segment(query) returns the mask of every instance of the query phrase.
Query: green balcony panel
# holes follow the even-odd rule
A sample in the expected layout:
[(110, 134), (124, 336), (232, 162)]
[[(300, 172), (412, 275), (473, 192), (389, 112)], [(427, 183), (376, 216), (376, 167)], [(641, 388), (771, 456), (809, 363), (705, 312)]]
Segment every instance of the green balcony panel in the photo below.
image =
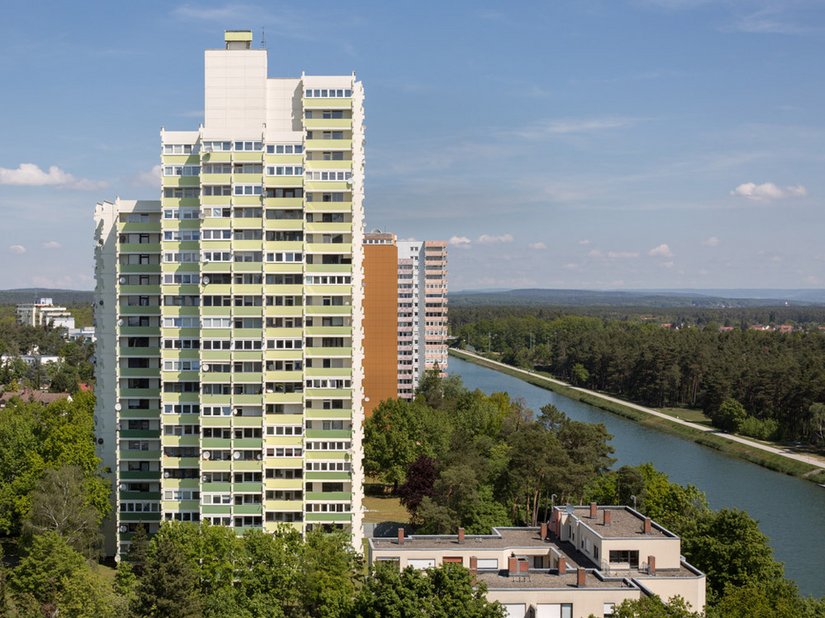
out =
[(120, 479), (125, 481), (136, 480), (152, 480), (156, 481), (161, 479), (161, 473), (158, 469), (153, 471), (120, 471), (119, 475)]
[(234, 515), (261, 515), (263, 511), (262, 504), (243, 504), (241, 505), (235, 505), (233, 509)]
[(159, 522), (161, 518), (161, 514), (158, 512), (155, 513), (151, 512), (136, 513), (130, 512), (120, 512), (120, 518), (121, 524), (126, 524), (130, 522)]
[(134, 500), (147, 500), (160, 501), (161, 497), (161, 492), (150, 492), (128, 491), (121, 491), (119, 495), (121, 501)]
[(232, 444), (233, 448), (238, 449), (263, 449), (263, 442), (261, 438), (237, 438), (232, 440)]
[(352, 517), (351, 513), (305, 513), (304, 518), (306, 522), (336, 522), (340, 523), (347, 522), (351, 522)]
[(262, 417), (244, 416), (235, 416), (234, 419), (234, 425), (237, 427), (261, 427), (263, 421)]
[(120, 411), (119, 416), (122, 419), (157, 419), (160, 415), (160, 411), (156, 406), (155, 408), (143, 409), (130, 409), (126, 408)]
[(312, 429), (310, 430), (306, 430), (305, 434), (307, 439), (348, 439), (352, 437), (352, 433), (351, 430), (332, 430)]
[(208, 515), (230, 515), (232, 511), (231, 505), (209, 505), (205, 504), (200, 506), (201, 514)]
[(129, 460), (156, 461), (160, 459), (162, 453), (158, 450), (119, 450), (119, 456), (121, 460)]
[(120, 264), (118, 267), (118, 274), (157, 274), (161, 272), (161, 265), (159, 264)]
[(348, 501), (352, 499), (352, 492), (307, 492), (304, 498), (308, 501), (320, 501), (325, 502), (344, 501)]
[(122, 429), (119, 434), (121, 439), (136, 439), (140, 438), (153, 439), (160, 439), (160, 429), (154, 430), (138, 430)]

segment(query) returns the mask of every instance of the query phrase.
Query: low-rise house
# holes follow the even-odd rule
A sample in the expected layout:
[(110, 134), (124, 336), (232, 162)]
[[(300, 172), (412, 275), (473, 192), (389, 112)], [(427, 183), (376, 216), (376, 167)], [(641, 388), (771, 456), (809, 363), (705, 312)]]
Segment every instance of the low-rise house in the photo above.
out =
[(12, 399), (18, 398), (25, 402), (37, 402), (47, 405), (55, 401), (64, 400), (72, 400), (71, 394), (66, 392), (57, 392), (59, 393), (25, 389), (20, 391), (8, 391), (0, 394), (0, 409), (5, 408)]
[(550, 522), (537, 527), (494, 528), (491, 535), (465, 535), (461, 528), (457, 535), (409, 536), (400, 528), (397, 538), (372, 538), (369, 544), (369, 562), (392, 561), (400, 567), (428, 568), (451, 562), (462, 564), (473, 572), (477, 581), (486, 584), (488, 600), (502, 602), (511, 618), (568, 618), (612, 615), (615, 606), (626, 600), (655, 594), (666, 600), (680, 595), (697, 611), (703, 610), (706, 600), (705, 575), (682, 558), (680, 538), (628, 506), (586, 506), (554, 507)]

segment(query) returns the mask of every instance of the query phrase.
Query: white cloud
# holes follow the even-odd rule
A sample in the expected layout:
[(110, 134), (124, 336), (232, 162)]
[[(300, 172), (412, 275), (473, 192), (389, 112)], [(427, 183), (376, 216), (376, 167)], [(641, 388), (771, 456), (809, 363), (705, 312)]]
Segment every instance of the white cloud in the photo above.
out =
[(49, 241), (44, 243), (43, 244), (43, 248), (53, 250), (62, 248), (62, 244), (56, 241)]
[(525, 139), (540, 139), (548, 137), (588, 134), (614, 129), (632, 126), (637, 123), (637, 119), (625, 117), (605, 116), (606, 117), (583, 118), (572, 118), (549, 120), (544, 120), (525, 127), (508, 132), (508, 136), (519, 137)]
[(672, 261), (661, 262), (660, 266), (668, 269), (673, 268), (674, 264), (674, 262)]
[(703, 240), (701, 244), (708, 247), (718, 247), (721, 242), (719, 238), (715, 236), (712, 236), (704, 240)]
[(639, 253), (630, 251), (611, 251), (603, 252), (598, 249), (593, 249), (588, 254), (589, 257), (595, 258), (622, 259), (630, 259), (639, 257)]
[(591, 244), (591, 241), (587, 239), (581, 239), (583, 240), (579, 240), (578, 243), (579, 245), (586, 246)]
[(22, 163), (15, 169), (0, 167), (0, 185), (35, 186), (61, 186), (74, 189), (89, 190), (105, 187), (107, 183), (100, 181), (78, 178), (56, 166), (50, 166), (46, 172), (34, 163)]
[(21, 254), (26, 253), (26, 249), (23, 245), (15, 244), (14, 245), (10, 245), (8, 248), (9, 252), (16, 254)]
[(624, 259), (635, 258), (639, 257), (639, 252), (623, 251), (608, 251), (606, 255), (611, 259)]
[(752, 182), (739, 184), (734, 190), (730, 192), (733, 196), (746, 198), (757, 201), (766, 201), (794, 197), (803, 197), (807, 195), (807, 189), (801, 185), (793, 185), (781, 187), (771, 182), (762, 183), (758, 185)]
[(530, 249), (539, 250), (544, 250), (548, 248), (544, 242), (536, 242), (534, 243), (527, 244)]
[(154, 166), (149, 170), (141, 172), (134, 178), (134, 185), (152, 187), (160, 190), (161, 182), (161, 165), (158, 164)]
[(176, 16), (183, 19), (191, 19), (195, 20), (223, 22), (235, 20), (246, 12), (253, 8), (248, 5), (240, 4), (229, 4), (222, 7), (202, 7), (189, 4), (185, 4), (175, 9), (172, 13)]
[(493, 244), (508, 243), (513, 242), (514, 238), (511, 234), (507, 233), (502, 235), (493, 235), (483, 234), (478, 238), (477, 242), (480, 244)]
[(448, 242), (451, 246), (458, 248), (469, 248), (472, 241), (468, 237), (464, 236), (457, 236), (453, 235)]
[(663, 243), (652, 249), (648, 252), (648, 256), (659, 257), (671, 257), (674, 255), (668, 245)]

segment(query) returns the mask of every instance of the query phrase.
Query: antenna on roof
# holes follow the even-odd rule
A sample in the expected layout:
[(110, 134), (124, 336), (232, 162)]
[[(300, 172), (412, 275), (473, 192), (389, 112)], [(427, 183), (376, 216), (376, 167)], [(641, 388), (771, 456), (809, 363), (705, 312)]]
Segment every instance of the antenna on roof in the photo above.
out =
[(262, 27), (262, 32), (261, 37), (260, 48), (264, 49), (266, 48), (265, 35), (265, 29), (266, 28)]

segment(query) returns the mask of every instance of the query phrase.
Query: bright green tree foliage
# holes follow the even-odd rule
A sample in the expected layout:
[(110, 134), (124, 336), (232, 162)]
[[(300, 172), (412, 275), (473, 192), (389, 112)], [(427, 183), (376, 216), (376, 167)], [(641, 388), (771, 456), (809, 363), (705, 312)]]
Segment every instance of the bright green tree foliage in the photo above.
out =
[(468, 570), (458, 565), (448, 564), (424, 571), (408, 568), (401, 572), (389, 565), (379, 564), (356, 600), (354, 616), (366, 618), (451, 618), (459, 616), (463, 618), (502, 618), (506, 615), (502, 606), (497, 603), (490, 603), (485, 599), (483, 586), (474, 587)]

